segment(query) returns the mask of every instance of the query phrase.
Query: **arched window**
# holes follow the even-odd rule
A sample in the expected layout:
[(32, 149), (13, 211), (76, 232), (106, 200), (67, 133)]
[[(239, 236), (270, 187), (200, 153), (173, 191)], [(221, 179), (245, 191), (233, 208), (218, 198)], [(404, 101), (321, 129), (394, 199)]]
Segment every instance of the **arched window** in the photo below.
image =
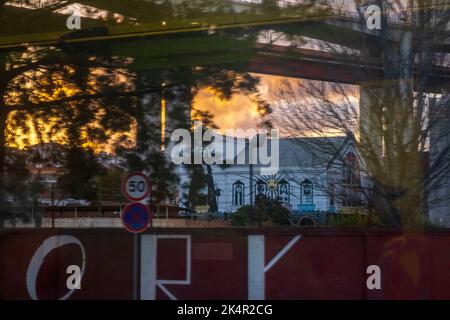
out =
[(255, 188), (255, 192), (256, 196), (255, 199), (258, 200), (264, 198), (266, 198), (267, 189), (267, 185), (263, 180), (259, 179), (256, 183)]
[(313, 184), (309, 179), (305, 179), (301, 184), (301, 195), (300, 199), (301, 205), (313, 205)]
[(348, 152), (344, 160), (343, 168), (342, 172), (343, 176), (343, 183), (349, 185), (353, 185), (358, 184), (359, 176), (359, 168), (357, 159), (354, 153), (352, 152)]
[(245, 188), (243, 183), (239, 180), (238, 180), (233, 184), (232, 189), (232, 194), (233, 198), (232, 200), (233, 206), (243, 206), (244, 204), (244, 190)]
[(361, 205), (361, 196), (360, 192), (361, 188), (360, 172), (357, 158), (353, 152), (348, 152), (345, 157), (342, 170), (342, 206), (356, 207)]
[(290, 186), (288, 182), (284, 179), (283, 179), (279, 181), (278, 186), (278, 195), (280, 199), (284, 204), (289, 205), (290, 205)]

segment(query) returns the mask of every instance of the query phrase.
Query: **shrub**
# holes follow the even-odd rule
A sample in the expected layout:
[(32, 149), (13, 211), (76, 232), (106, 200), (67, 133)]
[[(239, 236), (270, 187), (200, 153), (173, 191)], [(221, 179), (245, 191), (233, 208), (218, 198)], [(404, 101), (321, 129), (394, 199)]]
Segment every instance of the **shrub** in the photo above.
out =
[(233, 214), (232, 219), (232, 225), (237, 226), (247, 226), (268, 225), (289, 225), (290, 223), (289, 219), (290, 213), (288, 209), (282, 206), (281, 202), (277, 200), (267, 199), (260, 199), (256, 201), (255, 206), (246, 205), (240, 208)]

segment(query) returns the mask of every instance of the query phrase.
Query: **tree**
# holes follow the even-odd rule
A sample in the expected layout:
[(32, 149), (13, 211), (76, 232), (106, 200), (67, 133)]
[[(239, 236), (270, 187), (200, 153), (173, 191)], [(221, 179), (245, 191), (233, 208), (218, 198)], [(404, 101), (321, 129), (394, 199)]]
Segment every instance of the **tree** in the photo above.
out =
[[(439, 1), (374, 1), (381, 9), (381, 30), (370, 31), (366, 27), (365, 10), (361, 1), (355, 1), (352, 5), (358, 9), (358, 15), (353, 17), (353, 22), (359, 29), (360, 40), (351, 49), (342, 47), (342, 35), (336, 34), (322, 44), (320, 49), (342, 63), (347, 64), (360, 89), (339, 82), (285, 81), (279, 89), (280, 111), (273, 118), (273, 123), (283, 129), (287, 135), (306, 135), (326, 138), (332, 135), (351, 135), (355, 137), (364, 172), (370, 179), (371, 187), (361, 190), (375, 219), (384, 225), (394, 228), (421, 225), (429, 212), (437, 205), (437, 199), (432, 196), (448, 181), (450, 141), (448, 130), (442, 130), (444, 123), (448, 123), (449, 94), (446, 77), (449, 73), (449, 61), (444, 57), (442, 43), (449, 41), (449, 32), (442, 32), (449, 23), (450, 10)], [(355, 68), (346, 62), (350, 58), (360, 66)], [(327, 148), (336, 148), (331, 142), (323, 145)], [(438, 200), (449, 204), (449, 197)], [(430, 154), (429, 166), (424, 160)], [(312, 150), (318, 154), (324, 150)], [(332, 23), (344, 21), (337, 19)]]
[[(205, 67), (200, 70), (192, 72), (192, 77), (196, 81), (192, 83), (192, 95), (187, 95), (191, 98), (188, 104), (190, 109), (192, 105), (194, 94), (203, 88), (212, 88), (221, 100), (229, 100), (235, 94), (245, 94), (249, 96), (257, 103), (259, 111), (264, 114), (270, 112), (270, 106), (262, 99), (258, 92), (257, 87), (259, 83), (259, 78), (248, 73), (243, 73), (215, 67)], [(188, 206), (193, 207), (200, 204), (208, 204), (208, 212), (217, 213), (218, 209), (216, 188), (215, 187), (212, 165), (203, 162), (200, 164), (190, 164), (184, 165), (185, 169), (189, 172), (191, 178), (188, 186), (183, 186), (189, 190), (184, 196)], [(187, 128), (193, 132), (193, 120), (202, 121), (202, 136), (207, 129), (217, 130), (218, 129), (211, 114), (207, 112), (201, 112), (195, 109), (194, 119), (190, 119), (187, 123), (181, 124), (179, 128)], [(191, 148), (192, 152), (200, 152), (194, 149), (193, 140)], [(203, 143), (204, 148), (210, 143)], [(195, 159), (192, 154), (191, 159)]]
[[(64, 49), (52, 47), (44, 48), (26, 48), (21, 51), (2, 52), (2, 63), (0, 71), (0, 104), (2, 108), (0, 114), (0, 194), (4, 209), (10, 199), (17, 198), (13, 192), (5, 187), (5, 177), (11, 174), (6, 161), (11, 151), (6, 145), (29, 146), (31, 142), (20, 138), (20, 135), (34, 131), (38, 142), (49, 141), (57, 141), (65, 146), (66, 152), (61, 153), (61, 157), (66, 156), (67, 173), (63, 179), (64, 189), (72, 191), (79, 190), (88, 191), (79, 184), (81, 175), (86, 174), (84, 165), (95, 168), (82, 161), (91, 158), (84, 151), (89, 144), (104, 143), (109, 139), (109, 134), (129, 130), (132, 123), (135, 106), (132, 95), (138, 94), (129, 86), (130, 82), (118, 81), (118, 77), (133, 77), (123, 69), (126, 65), (126, 61), (108, 54), (108, 48), (102, 47), (106, 51), (97, 50), (93, 52), (81, 45)], [(9, 216), (4, 210), (1, 216)], [(88, 181), (95, 175), (93, 171)], [(27, 195), (20, 189), (22, 196)]]
[[(58, 142), (64, 145), (64, 150), (61, 154), (66, 172), (60, 179), (60, 184), (66, 192), (74, 193), (78, 197), (94, 198), (93, 180), (99, 169), (92, 154), (97, 144), (106, 143), (113, 132), (129, 132), (136, 123), (136, 143), (133, 147), (118, 145), (116, 150), (127, 158), (130, 170), (145, 170), (150, 176), (155, 188), (153, 194), (156, 201), (162, 201), (173, 195), (177, 177), (173, 174), (174, 168), (161, 151), (159, 115), (161, 102), (167, 102), (169, 117), (174, 120), (172, 127), (189, 127), (192, 98), (198, 88), (211, 84), (221, 89), (224, 97), (230, 97), (233, 91), (257, 84), (246, 74), (238, 81), (239, 74), (230, 73), (221, 67), (198, 69), (191, 67), (177, 67), (148, 72), (131, 70), (131, 64), (139, 52), (129, 51), (121, 55), (116, 53), (120, 44), (109, 42), (103, 42), (93, 46), (88, 43), (68, 44), (63, 40), (89, 35), (90, 29), (63, 37), (57, 46), (39, 47), (32, 46), (1, 52), (0, 85), (0, 105), (4, 106), (0, 114), (0, 179), (2, 180), (7, 147), (11, 143), (29, 145), (33, 142), (22, 140), (18, 143), (16, 137), (33, 131), (37, 136), (38, 142), (53, 141), (58, 136)], [(194, 11), (182, 5), (175, 8), (167, 2), (160, 5), (139, 2), (134, 4), (152, 8), (152, 15), (146, 16), (138, 13), (138, 20), (144, 23), (182, 17), (194, 17), (199, 12), (206, 16), (232, 8), (216, 1), (211, 12), (210, 2), (196, 1)], [(20, 18), (24, 25), (42, 20), (57, 24), (52, 12), (63, 5), (39, 7), (34, 12)], [(99, 8), (125, 13), (130, 6), (120, 1), (110, 1), (107, 6), (99, 3)], [(6, 29), (14, 34), (16, 30)], [(193, 5), (193, 1), (183, 3)], [(0, 190), (4, 184), (0, 182)], [(32, 0), (29, 5), (35, 5)], [(44, 29), (50, 25), (45, 24)]]
[(67, 153), (65, 167), (67, 171), (58, 178), (58, 185), (62, 191), (77, 199), (84, 199), (90, 201), (95, 200), (97, 196), (96, 176), (102, 174), (95, 156), (92, 150), (76, 147), (74, 148), (68, 148)]
[(281, 202), (276, 199), (270, 199), (265, 198), (256, 200), (254, 206), (248, 205), (243, 206), (236, 211), (232, 216), (232, 225), (239, 226), (283, 225), (290, 225), (290, 213), (288, 209), (282, 206)]
[(100, 206), (105, 203), (112, 204), (119, 204), (122, 202), (126, 202), (126, 198), (122, 195), (121, 190), (121, 182), (124, 175), (124, 171), (118, 168), (113, 168), (108, 170), (104, 170), (101, 174), (96, 177), (97, 178), (96, 185), (97, 189), (97, 193), (96, 200), (98, 201), (98, 205)]

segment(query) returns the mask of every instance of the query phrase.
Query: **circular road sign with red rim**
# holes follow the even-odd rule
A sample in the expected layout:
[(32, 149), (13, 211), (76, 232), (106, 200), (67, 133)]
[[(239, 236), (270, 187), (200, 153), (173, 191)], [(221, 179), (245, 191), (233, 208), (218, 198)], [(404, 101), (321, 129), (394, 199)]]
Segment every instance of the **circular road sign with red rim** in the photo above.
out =
[(121, 215), (121, 219), (122, 223), (127, 230), (133, 233), (138, 233), (142, 232), (147, 229), (150, 224), (152, 220), (152, 216), (151, 212), (149, 208), (143, 204), (138, 202), (136, 202), (127, 205), (123, 210)]
[(133, 172), (124, 177), (121, 188), (123, 195), (128, 199), (132, 201), (139, 201), (143, 200), (146, 196), (150, 194), (150, 183), (147, 177), (143, 174), (139, 172)]

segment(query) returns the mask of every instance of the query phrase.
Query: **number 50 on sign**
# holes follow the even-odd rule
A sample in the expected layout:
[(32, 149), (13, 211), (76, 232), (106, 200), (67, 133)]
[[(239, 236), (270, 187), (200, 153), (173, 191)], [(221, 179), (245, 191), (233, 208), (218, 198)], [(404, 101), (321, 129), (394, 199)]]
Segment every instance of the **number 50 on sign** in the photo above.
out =
[(148, 195), (150, 191), (150, 184), (148, 178), (143, 174), (139, 172), (134, 172), (127, 175), (122, 181), (122, 192), (125, 197), (132, 201), (140, 201), (144, 199)]

